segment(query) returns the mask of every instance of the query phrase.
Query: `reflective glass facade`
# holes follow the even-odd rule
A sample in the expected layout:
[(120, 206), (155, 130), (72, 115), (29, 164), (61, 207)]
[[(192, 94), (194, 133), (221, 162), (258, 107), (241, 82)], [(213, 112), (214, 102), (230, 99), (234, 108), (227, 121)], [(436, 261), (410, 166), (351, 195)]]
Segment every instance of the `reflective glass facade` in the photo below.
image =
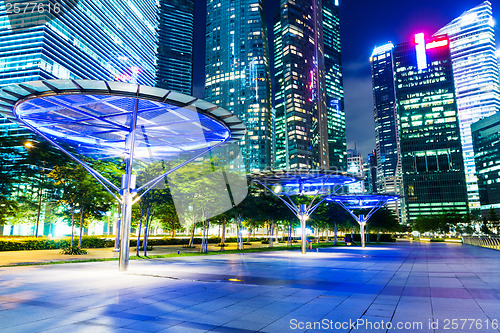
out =
[[(76, 7), (68, 13), (43, 25), (22, 30), (12, 31), (3, 1), (0, 5), (0, 86), (14, 83), (46, 79), (100, 79), (136, 82), (147, 85), (155, 85), (157, 42), (156, 32), (158, 7), (155, 0), (133, 0), (121, 1), (79, 0)], [(0, 132), (11, 135), (27, 135), (26, 131), (4, 119)]]
[(194, 0), (160, 0), (160, 5), (158, 35), (158, 43), (157, 86), (162, 88), (176, 91), (191, 95), (192, 91), (193, 61), (194, 12)]
[(447, 34), (450, 40), (450, 47), (454, 73), (462, 143), (470, 208), (479, 208), (479, 197), (474, 158), (474, 153), (472, 143), (471, 124), (484, 117), (492, 114), (500, 109), (499, 67), (496, 55), (495, 30), (491, 4), (488, 0), (478, 6), (464, 13), (437, 32), (438, 35)]
[(417, 34), (414, 42), (396, 45), (394, 50), (395, 84), (399, 123), (400, 141), (406, 217), (410, 220), (414, 220), (420, 215), (428, 215), (452, 210), (464, 214), (468, 212), (467, 194), (457, 111), (449, 42), (446, 36), (439, 36), (428, 39), (422, 34)]
[(262, 3), (258, 0), (207, 0), (207, 9), (205, 81), (205, 99), (222, 107), (232, 112), (242, 120), (247, 125), (247, 132), (245, 137), (240, 143), (247, 170), (252, 171), (268, 169), (271, 167), (272, 147), (272, 117), (270, 93), (269, 56), (267, 41), (267, 34)]
[(375, 48), (370, 59), (371, 64), (374, 107), (375, 133), (377, 165), (376, 193), (397, 193), (399, 187), (400, 175), (399, 143), (397, 125), (397, 111), (395, 90), (394, 83), (394, 65), (393, 44), (391, 43)]
[(475, 157), (475, 163), (478, 180), (481, 209), (483, 216), (489, 213), (490, 208), (496, 209), (497, 214), (500, 214), (500, 111), (471, 125), (472, 134)]
[(280, 11), (274, 22), (275, 90), (276, 126), (276, 167), (282, 169), (294, 168), (325, 169), (337, 168), (345, 170), (347, 166), (345, 128), (344, 97), (341, 64), (339, 7), (339, 0), (303, 0), (295, 1), (281, 0)]

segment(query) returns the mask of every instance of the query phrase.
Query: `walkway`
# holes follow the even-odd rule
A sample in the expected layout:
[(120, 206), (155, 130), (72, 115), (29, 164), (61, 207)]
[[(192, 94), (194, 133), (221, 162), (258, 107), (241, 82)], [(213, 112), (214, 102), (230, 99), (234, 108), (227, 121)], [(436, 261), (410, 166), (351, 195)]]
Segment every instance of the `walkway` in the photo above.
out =
[[(364, 249), (356, 247), (340, 247), (312, 252), (304, 256), (297, 251), (275, 252), (131, 261), (130, 271), (126, 273), (117, 273), (117, 262), (80, 263), (60, 265), (0, 268), (0, 332), (202, 332), (387, 332), (387, 321), (395, 328), (405, 326), (409, 329), (391, 329), (396, 332), (499, 332), (496, 325), (500, 315), (500, 251), (456, 244), (403, 242), (388, 246), (380, 246)], [(308, 325), (317, 329), (307, 330)]]
[[(118, 258), (120, 253), (113, 251), (113, 248), (99, 248), (95, 249), (86, 249), (87, 255), (65, 255), (61, 253), (61, 249), (49, 250), (12, 251), (0, 251), (0, 267), (10, 265), (18, 265), (36, 263), (45, 263), (61, 261), (79, 261), (93, 259)], [(178, 252), (185, 253), (200, 252), (200, 246), (198, 243), (195, 248), (186, 248), (181, 245), (164, 245), (154, 246), (153, 249), (148, 251), (149, 256), (173, 254)], [(268, 247), (268, 245), (260, 242), (252, 242), (250, 246), (245, 244), (245, 249), (251, 248)], [(220, 247), (215, 244), (208, 244), (208, 251), (220, 251)], [(228, 243), (224, 250), (236, 250), (236, 243)], [(130, 256), (136, 256), (136, 247), (130, 247)], [(281, 243), (275, 246), (285, 246), (285, 243)], [(140, 254), (142, 257), (143, 253), (141, 250)]]

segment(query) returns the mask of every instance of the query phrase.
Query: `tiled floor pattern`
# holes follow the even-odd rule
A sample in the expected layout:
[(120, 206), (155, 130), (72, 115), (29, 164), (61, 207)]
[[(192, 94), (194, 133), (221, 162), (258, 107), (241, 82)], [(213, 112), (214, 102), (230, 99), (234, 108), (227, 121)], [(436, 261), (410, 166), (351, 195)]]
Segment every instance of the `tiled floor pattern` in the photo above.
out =
[[(500, 251), (492, 250), (457, 244), (432, 244), (403, 242), (388, 246), (380, 246), (363, 249), (355, 247), (325, 249), (303, 255), (296, 251), (132, 261), (128, 273), (118, 273), (116, 262), (85, 263), (45, 266), (0, 268), (0, 332), (183, 332), (369, 332), (499, 332), (497, 322), (500, 318)], [(407, 325), (407, 329), (387, 329), (386, 323)]]

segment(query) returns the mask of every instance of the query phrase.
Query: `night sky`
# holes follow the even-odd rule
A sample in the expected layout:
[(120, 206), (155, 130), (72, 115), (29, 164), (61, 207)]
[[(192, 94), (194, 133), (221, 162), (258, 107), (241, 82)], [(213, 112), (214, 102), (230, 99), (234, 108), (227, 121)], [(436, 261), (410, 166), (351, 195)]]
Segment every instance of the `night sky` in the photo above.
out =
[[(465, 11), (481, 4), (483, 0), (341, 0), (341, 34), (346, 115), (348, 148), (353, 148), (355, 143), (364, 157), (375, 148), (371, 75), (369, 58), (375, 46), (384, 44), (390, 41), (396, 44), (409, 41), (415, 33), (423, 32), (427, 35), (431, 35)], [(194, 95), (203, 99), (206, 0), (195, 0), (194, 83)], [(272, 32), (272, 20), (279, 5), (279, 0), (264, 0), (268, 26), (268, 33)], [(497, 24), (495, 28), (498, 47), (500, 36), (500, 0), (490, 0), (493, 6), (493, 14)], [(272, 43), (270, 50), (272, 56)]]

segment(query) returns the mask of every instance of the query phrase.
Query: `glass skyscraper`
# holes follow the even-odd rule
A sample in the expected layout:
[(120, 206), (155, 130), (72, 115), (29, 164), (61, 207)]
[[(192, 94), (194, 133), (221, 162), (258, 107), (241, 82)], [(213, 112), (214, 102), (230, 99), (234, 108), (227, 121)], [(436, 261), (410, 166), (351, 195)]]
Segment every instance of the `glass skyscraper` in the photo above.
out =
[(495, 210), (500, 216), (500, 123), (500, 111), (492, 115), (472, 124), (471, 126), (475, 158), (475, 162), (478, 179), (478, 183), (482, 215), (487, 216), (491, 208)]
[(422, 34), (417, 34), (412, 42), (396, 45), (394, 51), (395, 85), (399, 124), (402, 168), (406, 218), (410, 221), (415, 219), (420, 215), (429, 215), (449, 211), (464, 214), (468, 212), (467, 194), (461, 143), (449, 42), (446, 35), (427, 38)]
[(393, 51), (395, 46), (391, 43), (375, 48), (370, 59), (371, 64), (374, 107), (375, 133), (377, 165), (376, 193), (397, 193), (400, 169), (400, 164), (399, 143), (397, 125), (397, 110), (394, 81), (394, 58)]
[(345, 170), (347, 166), (345, 128), (344, 97), (341, 63), (339, 9), (339, 0), (301, 0), (295, 1), (281, 0), (279, 14), (274, 20), (275, 64), (275, 89), (276, 129), (275, 133), (276, 151), (276, 168), (281, 169), (297, 168), (304, 169), (326, 169), (337, 168)]
[(479, 196), (471, 134), (471, 124), (484, 117), (492, 114), (500, 109), (500, 94), (498, 61), (495, 53), (496, 49), (494, 25), (491, 3), (486, 1), (463, 14), (438, 31), (435, 35), (447, 34), (450, 40), (451, 55), (455, 80), (460, 128), (468, 192), (469, 203), (471, 208), (479, 208)]
[(193, 58), (194, 15), (194, 0), (160, 0), (158, 35), (158, 40), (157, 85), (162, 88), (181, 92), (190, 95), (192, 94)]
[(245, 137), (240, 143), (245, 165), (248, 171), (270, 169), (272, 162), (272, 116), (270, 91), (269, 56), (267, 40), (267, 33), (262, 2), (258, 0), (207, 0), (205, 84), (205, 100), (212, 102), (232, 112), (246, 124), (247, 130)]
[[(74, 8), (64, 15), (40, 25), (22, 29), (12, 29), (4, 2), (0, 3), (0, 86), (19, 82), (50, 79), (102, 79), (133, 82), (154, 86), (155, 82), (157, 47), (157, 30), (158, 11), (156, 0), (101, 1), (89, 0), (79, 0)], [(2, 119), (0, 135), (27, 135), (27, 132), (17, 125)], [(32, 19), (37, 19), (41, 14), (34, 12)]]

